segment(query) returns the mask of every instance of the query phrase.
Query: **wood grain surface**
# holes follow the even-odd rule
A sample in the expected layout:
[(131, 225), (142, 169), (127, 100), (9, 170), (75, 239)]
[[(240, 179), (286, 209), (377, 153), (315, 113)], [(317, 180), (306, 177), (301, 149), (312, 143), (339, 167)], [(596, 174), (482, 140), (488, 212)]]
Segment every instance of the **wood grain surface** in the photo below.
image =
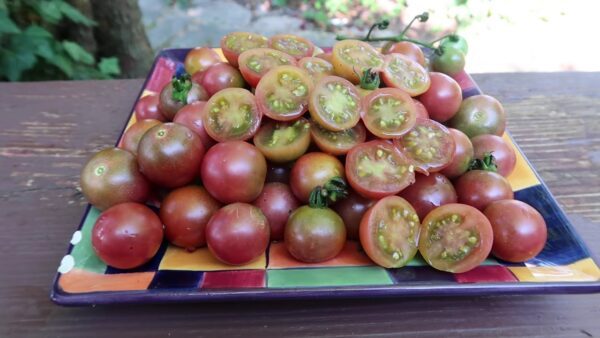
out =
[[(71, 235), (83, 213), (85, 202), (77, 189), (79, 172), (86, 159), (95, 151), (115, 143), (142, 83), (142, 79), (114, 81), (62, 82), (0, 84), (0, 255), (0, 337), (176, 337), (180, 336), (235, 337), (333, 337), (348, 336), (443, 337), (450, 336), (473, 337), (501, 336), (510, 337), (600, 337), (600, 295), (540, 295), (439, 298), (379, 299), (226, 303), (108, 306), (81, 308), (67, 308), (54, 305), (49, 299), (51, 282)], [(473, 76), (484, 91), (502, 101), (509, 116), (509, 130), (563, 207), (588, 245), (597, 256), (600, 249), (600, 73), (571, 73), (523, 74), (482, 74)]]

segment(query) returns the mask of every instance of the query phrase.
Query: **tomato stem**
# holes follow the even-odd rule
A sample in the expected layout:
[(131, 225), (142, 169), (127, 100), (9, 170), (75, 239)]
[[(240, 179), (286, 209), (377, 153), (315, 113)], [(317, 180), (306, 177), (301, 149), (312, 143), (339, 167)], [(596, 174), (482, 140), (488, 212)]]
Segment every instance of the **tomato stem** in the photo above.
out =
[(380, 77), (378, 72), (374, 71), (370, 68), (366, 69), (360, 77), (360, 81), (359, 84), (360, 88), (368, 90), (374, 90), (378, 88), (379, 88), (380, 82)]
[(400, 34), (399, 36), (402, 37), (404, 37), (406, 33), (417, 19), (421, 22), (425, 22), (428, 20), (429, 16), (428, 12), (423, 12), (423, 13), (418, 15), (414, 17), (413, 18), (409, 23), (403, 30)]
[(333, 177), (330, 181), (326, 183), (322, 186), (318, 186), (314, 188), (311, 192), (309, 196), (309, 206), (313, 208), (326, 208), (329, 204), (334, 203), (339, 200), (346, 197), (348, 194), (347, 185), (343, 178), (339, 177)]
[(475, 158), (471, 162), (468, 170), (482, 170), (496, 172), (498, 171), (497, 165), (495, 161), (495, 157), (493, 156), (492, 152), (485, 152), (484, 155), (482, 159)]
[(365, 38), (365, 39), (369, 39), (374, 29), (376, 28), (380, 30), (383, 30), (387, 29), (389, 25), (389, 21), (387, 20), (382, 20), (384, 21), (378, 22), (376, 23), (371, 26)]
[(175, 102), (187, 103), (187, 96), (192, 87), (192, 84), (190, 75), (186, 73), (179, 76), (173, 76), (171, 81), (173, 88), (172, 94), (172, 98)]

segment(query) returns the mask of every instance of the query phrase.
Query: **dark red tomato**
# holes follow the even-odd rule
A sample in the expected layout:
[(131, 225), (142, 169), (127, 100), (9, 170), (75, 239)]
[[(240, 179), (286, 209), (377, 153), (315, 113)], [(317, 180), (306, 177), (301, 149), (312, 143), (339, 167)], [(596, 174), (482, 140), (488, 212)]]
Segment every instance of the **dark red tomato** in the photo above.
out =
[(377, 199), (390, 195), (396, 194), (414, 182), (415, 178), (414, 173), (414, 167), (408, 159), (390, 143), (382, 140), (374, 140), (358, 145), (350, 150), (346, 157), (346, 163), (345, 170), (348, 181), (354, 190), (366, 198)]
[(202, 72), (206, 71), (209, 67), (217, 63), (222, 62), (220, 57), (213, 48), (206, 47), (197, 47), (192, 49), (188, 52), (184, 61), (184, 65), (185, 69), (188, 74), (192, 75), (198, 72)]
[(504, 133), (506, 122), (504, 110), (499, 101), (492, 97), (487, 95), (476, 95), (468, 98), (463, 101), (457, 113), (447, 124), (451, 127), (460, 130), (471, 138), (479, 135), (488, 134), (492, 134), (500, 136)]
[(241, 53), (247, 50), (258, 48), (264, 48), (268, 46), (268, 39), (260, 34), (245, 32), (234, 32), (226, 35), (220, 40), (220, 46), (225, 57), (232, 66), (238, 67), (238, 58)]
[(453, 159), (455, 151), (455, 145), (454, 140), (448, 129), (441, 124), (429, 119), (417, 119), (415, 126), (406, 134), (400, 138), (394, 140), (395, 145), (414, 163), (417, 171), (426, 174), (439, 171), (451, 163)]
[(334, 204), (333, 209), (343, 220), (346, 228), (348, 239), (359, 240), (359, 229), (361, 220), (363, 215), (371, 206), (375, 204), (375, 201), (370, 199), (365, 198), (353, 191), (352, 190), (346, 198), (342, 199)]
[(326, 53), (322, 53), (315, 55), (315, 57), (320, 58), (330, 63), (331, 64), (333, 64), (333, 54), (332, 52), (328, 52)]
[(421, 66), (425, 66), (425, 57), (423, 52), (419, 46), (413, 43), (406, 41), (402, 41), (400, 42), (392, 42), (389, 44), (387, 44), (383, 47), (382, 52), (384, 54), (389, 54), (396, 53), (401, 54), (414, 61), (420, 64)]
[(335, 157), (324, 153), (312, 152), (304, 155), (297, 160), (294, 165), (290, 174), (290, 186), (295, 196), (303, 203), (308, 203), (311, 191), (318, 186), (323, 186), (335, 177), (345, 178), (344, 167), (340, 161)]
[(283, 52), (268, 48), (257, 48), (246, 51), (239, 56), (239, 63), (240, 71), (245, 80), (253, 87), (257, 86), (261, 78), (273, 68), (284, 65), (293, 66), (297, 65), (295, 58)]
[(395, 88), (381, 88), (373, 91), (362, 99), (362, 120), (369, 131), (380, 138), (390, 139), (399, 137), (405, 134), (415, 125), (416, 119), (416, 107), (412, 98), (402, 90)]
[(472, 170), (459, 177), (456, 181), (454, 186), (457, 194), (459, 203), (468, 204), (480, 210), (483, 210), (490, 204), (495, 201), (513, 199), (514, 194), (508, 181), (502, 176), (494, 172), (481, 170)]
[(357, 125), (350, 129), (339, 131), (331, 131), (324, 128), (317, 123), (312, 122), (310, 130), (313, 139), (316, 144), (323, 152), (337, 156), (346, 154), (350, 149), (366, 140), (366, 130), (363, 124), (359, 122)]
[(206, 104), (204, 109), (203, 122), (204, 127), (209, 136), (220, 142), (250, 139), (257, 131), (260, 125), (262, 115), (257, 106), (255, 97), (252, 93), (245, 89), (237, 88), (229, 88), (223, 90), (212, 96)]
[(484, 134), (475, 137), (471, 139), (473, 145), (475, 158), (483, 159), (484, 155), (490, 152), (493, 156), (498, 170), (497, 172), (506, 178), (514, 170), (516, 163), (516, 154), (513, 148), (501, 137), (496, 135)]
[(381, 75), (383, 81), (387, 86), (397, 88), (402, 90), (411, 96), (417, 96), (427, 91), (431, 85), (429, 75), (426, 69), (418, 63), (403, 55), (394, 53), (386, 56)]
[(429, 114), (426, 108), (425, 107), (419, 100), (413, 99), (413, 103), (415, 104), (416, 110), (416, 117), (418, 118), (425, 119), (429, 119)]
[(324, 76), (316, 85), (310, 94), (309, 103), (309, 111), (312, 119), (328, 130), (335, 131), (345, 130), (354, 127), (360, 119), (360, 115), (361, 105), (360, 96), (354, 85), (345, 79), (337, 76)]
[(428, 176), (420, 174), (416, 174), (416, 179), (414, 183), (400, 192), (399, 196), (407, 200), (415, 209), (420, 219), (422, 219), (432, 210), (442, 205), (457, 202), (457, 194), (452, 184), (444, 175), (437, 173), (433, 173)]
[(259, 208), (245, 203), (234, 203), (226, 206), (217, 211), (211, 218), (206, 229), (206, 238), (209, 249), (214, 256), (225, 264), (234, 265), (241, 265), (249, 263), (253, 261), (263, 254), (264, 254), (268, 245), (270, 232), (268, 220)]
[(266, 182), (269, 183), (274, 182), (278, 182), (288, 184), (289, 182), (290, 174), (293, 164), (294, 163), (273, 163), (269, 162), (268, 164)]
[(120, 203), (129, 202), (145, 202), (149, 196), (150, 190), (150, 185), (146, 178), (141, 174), (138, 168), (138, 164), (134, 155), (128, 151), (118, 148), (109, 148), (96, 153), (83, 167), (80, 177), (80, 183), (83, 194), (89, 202), (97, 208), (103, 210)]
[(173, 95), (174, 91), (173, 82), (168, 83), (161, 91), (159, 101), (159, 108), (161, 112), (166, 118), (168, 121), (172, 121), (178, 111), (187, 104), (197, 101), (207, 101), (210, 95), (204, 87), (190, 80), (186, 80), (191, 82), (191, 87), (187, 93), (186, 100), (182, 101), (175, 99)]
[(224, 203), (243, 202), (250, 203), (256, 199), (263, 189), (266, 176), (267, 166), (265, 158), (259, 150), (254, 146), (248, 143), (240, 141), (230, 141), (228, 142), (218, 143), (209, 149), (205, 156), (201, 166), (201, 176), (203, 184), (210, 194), (218, 200)]
[(285, 226), (291, 213), (300, 206), (300, 204), (293, 194), (289, 186), (283, 183), (269, 183), (264, 186), (263, 190), (257, 199), (253, 203), (253, 205), (259, 208), (267, 218), (270, 226), (270, 239), (279, 241), (283, 239)]
[(293, 66), (279, 66), (272, 69), (263, 76), (255, 90), (255, 94), (259, 110), (265, 115), (275, 120), (282, 121), (290, 121), (296, 119), (304, 114), (308, 108), (309, 93), (313, 88), (313, 83), (308, 74), (303, 69)]
[(367, 42), (355, 40), (343, 40), (335, 43), (332, 49), (332, 64), (336, 74), (343, 77), (356, 85), (360, 82), (360, 76), (368, 69), (378, 69), (382, 67), (384, 63), (383, 55)]
[(255, 145), (263, 154), (268, 160), (279, 163), (292, 161), (303, 155), (307, 150), (310, 144), (310, 135), (309, 131), (310, 125), (306, 119), (301, 118), (293, 122), (268, 122), (261, 127), (253, 139)]
[(206, 245), (205, 229), (210, 218), (220, 208), (220, 204), (203, 188), (199, 186), (185, 186), (172, 191), (165, 197), (161, 204), (160, 211), (160, 217), (165, 227), (165, 234), (168, 241), (177, 246), (193, 251), (197, 248), (202, 247)]
[(491, 251), (494, 235), (490, 223), (483, 213), (473, 207), (462, 204), (446, 204), (431, 211), (422, 222), (419, 244), (419, 251), (428, 264), (438, 270), (455, 273), (460, 273), (468, 271), (480, 265), (487, 257)]
[(429, 73), (431, 83), (429, 89), (418, 98), (428, 111), (430, 118), (438, 122), (445, 122), (452, 118), (460, 108), (462, 100), (462, 90), (457, 82), (446, 74), (434, 72)]
[(219, 63), (212, 66), (202, 73), (201, 81), (200, 83), (206, 90), (209, 96), (211, 96), (220, 91), (227, 88), (243, 88), (246, 84), (240, 72), (235, 68), (229, 64), (225, 63)]
[(134, 154), (137, 154), (137, 149), (140, 141), (142, 137), (148, 130), (157, 125), (161, 124), (161, 121), (153, 119), (147, 119), (143, 120), (139, 120), (128, 128), (125, 132), (122, 137), (122, 145), (119, 147), (129, 151)]
[(190, 182), (196, 177), (205, 152), (204, 147), (198, 135), (185, 126), (173, 123), (165, 123), (152, 128), (145, 133), (140, 142), (138, 149), (138, 162), (140, 167), (140, 171), (152, 182), (164, 187), (171, 188), (179, 187), (185, 185)]
[(389, 196), (380, 200), (367, 211), (362, 218), (360, 224), (360, 242), (367, 255), (377, 264), (386, 268), (398, 268), (404, 266), (414, 257), (418, 250), (419, 227), (420, 227), (419, 219), (413, 207), (403, 198), (396, 196)]
[(135, 114), (137, 121), (148, 119), (154, 119), (158, 120), (162, 122), (167, 121), (166, 117), (163, 115), (159, 109), (159, 95), (155, 94), (149, 94), (139, 99), (136, 105), (135, 110)]
[(491, 203), (485, 210), (484, 213), (489, 220), (493, 229), (494, 237), (494, 241), (492, 249), (492, 254), (501, 259), (511, 262), (524, 262), (533, 258), (543, 250), (547, 239), (547, 227), (543, 217), (538, 211), (526, 203), (516, 200), (504, 200)]
[(470, 164), (474, 157), (474, 153), (473, 146), (470, 139), (462, 132), (456, 129), (448, 128), (454, 140), (455, 146), (455, 152), (452, 161), (440, 172), (449, 178), (453, 179), (465, 173), (469, 168)]
[(101, 213), (93, 227), (91, 236), (92, 246), (97, 256), (108, 265), (121, 269), (129, 269), (137, 267), (151, 260), (159, 249), (163, 239), (163, 226), (160, 219), (150, 208), (138, 203), (122, 203), (112, 207)]
[(326, 261), (333, 258), (339, 254), (345, 245), (346, 237), (346, 230), (343, 221), (339, 215), (329, 208), (312, 208), (308, 206), (302, 206), (294, 211), (289, 218), (285, 228), (284, 239), (285, 245), (290, 254), (296, 259), (302, 262), (311, 263), (316, 263)]
[(272, 36), (269, 40), (269, 46), (274, 49), (284, 52), (292, 56), (297, 59), (300, 59), (304, 57), (309, 57), (313, 55), (314, 47), (313, 43), (307, 39), (302, 37), (290, 34), (280, 34)]
[(298, 66), (305, 70), (316, 84), (323, 76), (335, 75), (332, 64), (327, 61), (321, 58), (315, 57), (304, 57), (298, 61)]
[(206, 150), (216, 143), (208, 134), (205, 129), (203, 123), (203, 119), (204, 109), (206, 102), (202, 101), (198, 101), (187, 105), (180, 109), (173, 119), (173, 122), (183, 125), (189, 128), (193, 131), (199, 136)]

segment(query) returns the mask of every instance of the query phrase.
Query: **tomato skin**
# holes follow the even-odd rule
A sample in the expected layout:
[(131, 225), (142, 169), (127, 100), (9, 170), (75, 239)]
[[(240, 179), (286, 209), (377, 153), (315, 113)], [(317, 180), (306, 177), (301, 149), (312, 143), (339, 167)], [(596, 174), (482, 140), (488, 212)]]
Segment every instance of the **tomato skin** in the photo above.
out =
[(437, 173), (433, 173), (428, 176), (417, 174), (415, 182), (400, 192), (399, 196), (407, 200), (414, 208), (420, 219), (424, 219), (427, 214), (432, 210), (442, 205), (452, 203), (457, 203), (457, 194), (452, 184), (444, 175)]
[(185, 102), (177, 101), (173, 99), (173, 86), (171, 82), (170, 82), (161, 90), (159, 100), (159, 108), (161, 112), (166, 118), (168, 121), (172, 121), (177, 112), (184, 106), (193, 102), (198, 101), (204, 101), (208, 100), (209, 96), (206, 89), (202, 86), (192, 81), (192, 87), (189, 91)]
[(100, 214), (92, 230), (91, 239), (93, 248), (97, 256), (108, 265), (121, 269), (129, 269), (137, 267), (149, 261), (157, 252), (163, 240), (163, 226), (159, 218), (150, 208), (138, 203), (122, 203), (113, 206)]
[(494, 241), (492, 249), (492, 254), (503, 260), (517, 263), (524, 262), (533, 258), (543, 250), (547, 239), (547, 227), (543, 217), (538, 211), (526, 203), (516, 200), (504, 200), (491, 203), (485, 210), (484, 213), (489, 220), (492, 226), (494, 234)]
[(460, 130), (471, 138), (479, 135), (490, 134), (501, 136), (504, 132), (506, 124), (506, 119), (504, 110), (500, 102), (491, 96), (485, 95), (476, 95), (465, 99), (460, 106), (460, 108), (454, 117), (448, 123), (450, 127)]
[(385, 56), (385, 61), (381, 73), (382, 80), (387, 86), (397, 88), (403, 90), (412, 97), (422, 94), (428, 90), (432, 82), (426, 69), (418, 63), (401, 54), (391, 54)]
[(165, 235), (168, 241), (173, 244), (191, 251), (206, 245), (205, 229), (210, 218), (221, 206), (203, 187), (197, 186), (185, 186), (172, 191), (163, 199), (160, 209), (160, 218), (165, 226)]
[(238, 58), (241, 53), (247, 50), (257, 48), (264, 48), (268, 46), (268, 39), (260, 34), (245, 32), (233, 32), (223, 36), (220, 42), (220, 46), (225, 57), (229, 63), (234, 67), (238, 67)]
[(308, 263), (316, 263), (326, 261), (333, 258), (339, 254), (345, 245), (346, 237), (346, 231), (342, 218), (329, 208), (312, 208), (308, 206), (301, 206), (292, 213), (289, 218), (285, 228), (284, 239), (285, 245), (290, 254), (297, 260)]
[(259, 208), (245, 203), (232, 203), (218, 210), (210, 219), (206, 228), (206, 237), (209, 250), (214, 256), (225, 264), (234, 265), (241, 265), (249, 263), (255, 260), (265, 252), (269, 242), (269, 233), (270, 233), (268, 220)]
[(413, 43), (406, 41), (399, 42), (386, 44), (382, 50), (382, 54), (389, 54), (396, 53), (401, 54), (414, 61), (418, 63), (422, 66), (425, 66), (425, 57), (423, 52), (419, 46)]
[(505, 177), (508, 177), (515, 167), (516, 163), (516, 154), (513, 148), (505, 142), (503, 138), (497, 135), (483, 134), (484, 135), (479, 135), (471, 139), (474, 150), (474, 158), (483, 159), (485, 153), (492, 153), (498, 168), (498, 173)]
[(235, 68), (229, 64), (225, 63), (218, 63), (213, 65), (203, 72), (200, 84), (204, 87), (208, 95), (203, 101), (207, 101), (209, 97), (222, 90), (228, 88), (244, 88), (246, 84), (240, 72)]
[(288, 34), (280, 34), (272, 36), (269, 40), (269, 46), (274, 49), (279, 50), (288, 54), (294, 57), (299, 60), (304, 57), (309, 57), (313, 55), (314, 48), (314, 44), (307, 39), (296, 35)]
[(443, 73), (453, 77), (463, 71), (465, 66), (465, 57), (464, 53), (460, 50), (453, 47), (444, 47), (441, 55), (434, 54), (433, 58), (433, 62), (432, 66), (435, 71)]
[(461, 106), (462, 98), (462, 91), (458, 83), (452, 78), (445, 74), (437, 72), (429, 72), (431, 83), (429, 89), (418, 98), (426, 108), (431, 119), (441, 123), (448, 121), (455, 115)]
[(454, 140), (455, 144), (455, 152), (451, 163), (441, 170), (440, 173), (451, 179), (458, 177), (466, 172), (469, 168), (471, 162), (474, 158), (474, 153), (473, 146), (470, 139), (461, 131), (453, 128), (448, 128), (448, 129)]
[(264, 75), (274, 68), (283, 65), (294, 66), (298, 65), (296, 59), (292, 56), (280, 51), (269, 48), (256, 48), (244, 52), (240, 55), (238, 61), (241, 74), (251, 87), (256, 87)]
[(192, 49), (188, 52), (184, 61), (184, 65), (185, 69), (188, 74), (193, 75), (198, 72), (202, 72), (206, 70), (214, 64), (222, 62), (220, 57), (215, 50), (209, 47), (197, 47)]
[(333, 209), (342, 219), (346, 227), (347, 235), (348, 239), (357, 240), (359, 239), (359, 231), (361, 219), (366, 211), (375, 204), (375, 201), (370, 199), (365, 198), (355, 192), (351, 191), (347, 197), (337, 202), (333, 205)]
[(333, 64), (333, 53), (331, 52), (325, 52), (327, 53), (323, 53), (319, 54), (313, 56), (319, 58), (320, 58), (330, 63), (331, 64)]
[(147, 131), (141, 139), (138, 149), (138, 162), (140, 167), (140, 171), (152, 182), (166, 188), (175, 188), (185, 185), (193, 180), (196, 176), (201, 163), (204, 156), (205, 150), (199, 137), (191, 130), (185, 126), (174, 123), (166, 123), (156, 126)]
[(140, 120), (135, 123), (128, 128), (123, 135), (121, 148), (129, 151), (135, 155), (137, 154), (137, 150), (140, 141), (142, 137), (148, 130), (157, 125), (161, 124), (161, 121), (153, 119), (146, 119), (144, 120)]
[[(268, 122), (260, 128), (254, 137), (253, 141), (255, 145), (267, 159), (273, 162), (282, 163), (295, 160), (304, 154), (307, 150), (310, 144), (309, 122), (305, 118), (301, 118), (293, 122)], [(283, 144), (279, 142), (288, 142)], [(290, 136), (293, 137), (290, 141)]]
[(464, 37), (457, 35), (452, 35), (454, 36), (449, 36), (445, 38), (440, 41), (440, 46), (444, 47), (448, 47), (455, 48), (461, 51), (462, 51), (465, 56), (468, 54), (468, 45), (466, 40)]
[(140, 173), (138, 164), (134, 155), (128, 151), (118, 148), (107, 148), (95, 154), (83, 167), (80, 177), (80, 183), (83, 194), (89, 202), (97, 208), (103, 210), (120, 203), (129, 202), (145, 202), (149, 196), (150, 192), (150, 185), (147, 179)]
[[(416, 107), (413, 100), (408, 94), (401, 90), (396, 88), (380, 88), (373, 91), (362, 99), (361, 118), (368, 130), (377, 137), (386, 139), (397, 138), (407, 133), (416, 124)], [(398, 103), (397, 107), (390, 107), (390, 101)], [(386, 126), (391, 124), (391, 128)]]
[(470, 205), (480, 210), (484, 210), (488, 205), (495, 201), (501, 200), (514, 199), (514, 194), (508, 181), (502, 176), (494, 172), (481, 170), (472, 170), (459, 177), (456, 181), (454, 185), (458, 198), (459, 203)]
[(198, 101), (187, 105), (180, 109), (174, 117), (173, 122), (183, 125), (194, 131), (199, 137), (206, 150), (216, 143), (208, 134), (204, 128), (203, 119), (204, 112), (203, 111), (206, 102), (202, 101)]
[(203, 125), (208, 135), (215, 140), (219, 142), (232, 141), (236, 140), (241, 141), (250, 139), (257, 131), (260, 125), (262, 115), (256, 104), (256, 99), (254, 95), (246, 89), (238, 88), (227, 88), (213, 95), (207, 102), (203, 111)]
[(254, 201), (259, 195), (263, 189), (266, 176), (267, 166), (265, 158), (259, 150), (254, 146), (248, 143), (241, 141), (230, 141), (216, 144), (208, 150), (202, 162), (200, 170), (202, 182), (209, 193), (218, 200), (223, 203), (243, 202), (250, 203)]
[(426, 108), (419, 100), (413, 99), (416, 109), (416, 116), (417, 118), (426, 119), (430, 119), (429, 114)]
[[(306, 112), (308, 108), (309, 93), (313, 90), (313, 83), (306, 72), (302, 69), (295, 66), (279, 66), (272, 69), (264, 75), (256, 88), (255, 93), (257, 100), (257, 105), (262, 114), (278, 121), (290, 121), (298, 118)], [(292, 103), (292, 109), (282, 107), (283, 104)], [(284, 82), (285, 78), (289, 80)]]
[(270, 239), (273, 240), (279, 241), (283, 239), (284, 232), (287, 221), (291, 213), (300, 206), (300, 204), (293, 194), (289, 186), (283, 183), (267, 183), (258, 197), (253, 203), (253, 205), (259, 208), (267, 218), (270, 226)]
[[(309, 110), (311, 118), (326, 129), (333, 131), (340, 131), (352, 128), (359, 122), (360, 118), (361, 102), (359, 94), (355, 86), (346, 79), (336, 76), (324, 76), (314, 87), (310, 94), (309, 101)], [(343, 114), (336, 109), (328, 107), (330, 104), (341, 105), (345, 108)], [(340, 104), (340, 100), (345, 101)]]
[(315, 187), (324, 185), (333, 178), (338, 177), (345, 178), (344, 167), (340, 161), (334, 156), (318, 152), (311, 152), (300, 157), (295, 163), (290, 174), (290, 184), (292, 191), (299, 201), (304, 203), (308, 203), (310, 193)]
[(366, 140), (366, 130), (364, 126), (361, 122), (357, 123), (353, 128), (347, 130), (336, 132), (330, 131), (313, 122), (311, 123), (310, 132), (312, 139), (321, 151), (337, 156), (346, 154), (351, 149), (355, 146), (362, 143)]
[(139, 99), (135, 107), (135, 114), (137, 121), (148, 119), (154, 119), (163, 122), (167, 121), (167, 119), (161, 112), (159, 108), (159, 95), (155, 94), (149, 94)]

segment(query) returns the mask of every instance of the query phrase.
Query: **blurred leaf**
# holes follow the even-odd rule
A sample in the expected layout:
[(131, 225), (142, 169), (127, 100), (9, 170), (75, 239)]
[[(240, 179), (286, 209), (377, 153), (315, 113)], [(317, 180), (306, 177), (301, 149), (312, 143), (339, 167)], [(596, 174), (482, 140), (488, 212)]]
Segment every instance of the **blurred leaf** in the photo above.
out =
[(34, 8), (45, 21), (55, 24), (59, 22), (63, 17), (62, 12), (60, 8), (59, 1), (51, 0), (42, 0), (38, 1), (32, 2)]
[(58, 6), (60, 10), (67, 18), (76, 23), (81, 24), (88, 27), (96, 25), (96, 23), (85, 16), (77, 9), (69, 4), (65, 2), (61, 1)]
[(94, 64), (95, 61), (93, 56), (82, 47), (78, 44), (72, 41), (64, 40), (62, 43), (62, 45), (69, 56), (75, 61), (90, 65)]
[(35, 55), (31, 52), (24, 49), (18, 50), (18, 51), (6, 49), (0, 49), (0, 75), (5, 77), (12, 81), (17, 81), (21, 78), (21, 74), (26, 70), (32, 67), (36, 63), (36, 59)]
[(20, 31), (19, 27), (15, 24), (4, 9), (0, 9), (0, 33), (4, 33), (15, 34), (20, 32)]
[(455, 0), (455, 5), (458, 6), (463, 6), (467, 5), (468, 0)]
[(57, 67), (65, 74), (70, 78), (73, 78), (74, 71), (73, 68), (73, 64), (72, 62), (69, 58), (62, 54), (57, 54), (57, 55), (50, 59), (45, 60)]
[(52, 34), (43, 28), (39, 26), (35, 25), (30, 25), (22, 34), (23, 38), (27, 40), (27, 43), (32, 43), (34, 53), (46, 59), (54, 57), (55, 53), (52, 43), (53, 42), (53, 38)]
[(107, 75), (119, 75), (121, 72), (118, 59), (115, 57), (112, 57), (108, 58), (102, 58), (98, 64), (98, 68), (101, 73)]
[(288, 1), (286, 0), (273, 0), (272, 3), (273, 6), (282, 7), (288, 6), (287, 5)]

